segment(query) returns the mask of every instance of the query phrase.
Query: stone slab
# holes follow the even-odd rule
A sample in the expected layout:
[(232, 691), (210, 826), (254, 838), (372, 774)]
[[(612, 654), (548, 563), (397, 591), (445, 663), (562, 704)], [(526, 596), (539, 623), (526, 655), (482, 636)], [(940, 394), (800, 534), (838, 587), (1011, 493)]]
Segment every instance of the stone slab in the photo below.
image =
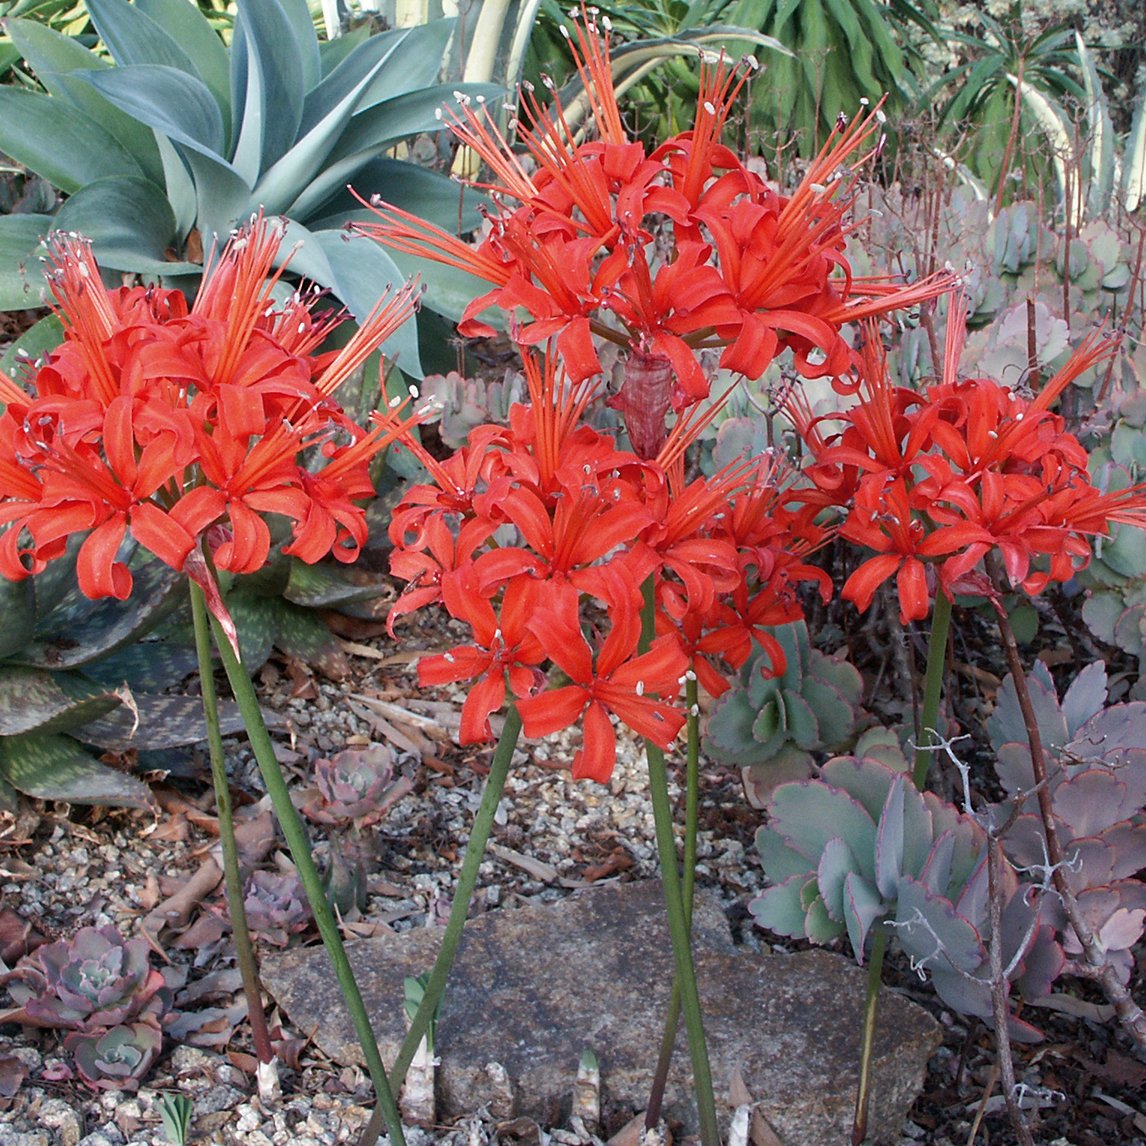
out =
[[(446, 1119), (473, 1113), (495, 1095), (486, 1067), (492, 1060), (503, 1064), (513, 1085), (516, 1114), (536, 1118), (543, 1126), (562, 1126), (569, 1115), (574, 1077), (582, 1051), (590, 1047), (599, 1055), (606, 1126), (613, 1130), (646, 1104), (671, 986), (672, 961), (659, 883), (641, 882), (593, 888), (555, 904), (492, 911), (468, 922), (437, 1027), (439, 1115)], [(787, 955), (761, 955), (735, 946), (725, 918), (714, 898), (699, 894), (694, 919), (694, 947), (715, 1085), (725, 1125), (731, 1113), (729, 1086), (738, 1072), (784, 1146), (837, 1146), (848, 1139), (854, 1102), (865, 972), (841, 956), (819, 951)], [(361, 1062), (357, 1041), (322, 948), (299, 948), (263, 956), (263, 983), (292, 1021), (337, 1062)], [(875, 1136), (895, 1136), (921, 1086), (928, 1057), (939, 1043), (938, 1026), (922, 1008), (885, 990), (881, 1003), (871, 1126)], [(402, 979), (429, 969), (442, 933), (437, 928), (353, 943), (348, 948), (386, 1062), (393, 1060), (402, 1035)], [(696, 1126), (688, 1052), (682, 1029), (666, 1096), (665, 1114), (691, 1130)]]

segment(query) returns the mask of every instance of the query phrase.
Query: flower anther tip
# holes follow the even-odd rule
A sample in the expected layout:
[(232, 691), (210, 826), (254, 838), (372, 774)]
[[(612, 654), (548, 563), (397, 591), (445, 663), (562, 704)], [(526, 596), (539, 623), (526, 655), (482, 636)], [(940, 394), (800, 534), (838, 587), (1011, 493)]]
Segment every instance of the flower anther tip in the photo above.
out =
[(571, 34), (567, 26), (563, 24), (559, 26), (559, 34), (567, 40), (571, 40)]

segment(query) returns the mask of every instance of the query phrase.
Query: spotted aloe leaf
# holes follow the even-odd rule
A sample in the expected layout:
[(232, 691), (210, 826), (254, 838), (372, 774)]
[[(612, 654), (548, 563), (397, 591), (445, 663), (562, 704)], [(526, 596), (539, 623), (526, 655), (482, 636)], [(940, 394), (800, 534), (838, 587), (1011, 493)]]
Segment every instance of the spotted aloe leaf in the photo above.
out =
[(0, 737), (0, 773), (16, 790), (34, 798), (65, 801), (71, 803), (135, 807), (149, 807), (152, 803), (148, 787), (138, 779), (103, 765), (74, 740), (63, 734), (35, 733)]

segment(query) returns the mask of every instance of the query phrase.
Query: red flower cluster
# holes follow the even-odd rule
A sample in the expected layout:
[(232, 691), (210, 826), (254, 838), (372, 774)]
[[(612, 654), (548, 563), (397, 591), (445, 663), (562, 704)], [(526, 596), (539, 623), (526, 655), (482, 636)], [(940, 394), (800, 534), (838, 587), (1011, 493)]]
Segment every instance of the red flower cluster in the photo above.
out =
[[(737, 464), (711, 478), (684, 483), (676, 461), (695, 428), (670, 439), (660, 459), (643, 460), (577, 419), (593, 387), (569, 381), (547, 361), (541, 367), (526, 354), (530, 404), (512, 408), (509, 427), (481, 426), (467, 445), (442, 464), (418, 450), (435, 483), (411, 488), (391, 520), (392, 571), (409, 582), (390, 619), (437, 601), (473, 631), (473, 642), (419, 661), (419, 680), (425, 684), (474, 681), (463, 709), (461, 740), (467, 743), (491, 738), (489, 717), (512, 691), (527, 735), (538, 736), (581, 722), (585, 741), (573, 764), (574, 776), (606, 780), (614, 767), (615, 742), (610, 713), (659, 746), (668, 747), (686, 718), (673, 702), (690, 667), (713, 694), (727, 688), (722, 669), (739, 667), (749, 655), (753, 635), (775, 650), (763, 628), (798, 616), (795, 583), (824, 577), (797, 556), (817, 545), (820, 535), (808, 516), (786, 510), (771, 461)], [(640, 651), (642, 586), (652, 578), (658, 634), (646, 651)], [(544, 691), (546, 661), (561, 669), (569, 683)]]
[[(939, 584), (949, 598), (957, 591), (975, 591), (969, 575), (987, 554), (998, 551), (1010, 582), (1035, 595), (1051, 581), (1066, 582), (1091, 559), (1090, 535), (1105, 533), (1113, 521), (1146, 527), (1146, 483), (1103, 494), (1091, 482), (1086, 451), (1049, 408), (1070, 382), (1114, 350), (1114, 341), (1097, 335), (1086, 340), (1036, 397), (1026, 398), (991, 378), (957, 379), (956, 372), (967, 318), (958, 296), (950, 307), (943, 379), (919, 392), (891, 385), (877, 329), (868, 328), (859, 404), (849, 411), (816, 419), (798, 393), (789, 397), (788, 410), (813, 457), (807, 473), (815, 488), (805, 495), (811, 504), (848, 506), (848, 514), (839, 535), (876, 552), (849, 576), (842, 595), (866, 610), (880, 584), (895, 575), (903, 621), (926, 618), (931, 602), (926, 565), (937, 566)], [(824, 421), (843, 421), (843, 429), (825, 436)]]
[[(353, 561), (366, 535), (364, 510), (354, 502), (374, 493), (367, 462), (408, 427), (394, 410), (376, 416), (369, 431), (353, 424), (333, 397), (340, 384), (415, 311), (416, 292), (406, 287), (382, 302), (341, 352), (313, 353), (339, 319), (316, 316), (299, 294), (278, 305), (271, 294), (282, 272), (271, 272), (282, 236), (279, 227), (260, 217), (227, 244), (190, 307), (181, 291), (147, 287), (104, 289), (87, 243), (59, 233), (51, 241), (49, 278), (66, 339), (44, 364), (30, 371), (27, 390), (0, 374), (0, 483), (0, 576), (19, 581), (63, 554), (70, 535), (89, 530), (78, 554), (79, 587), (88, 597), (127, 597), (132, 576), (119, 557), (126, 534), (174, 569), (181, 569), (210, 529), (216, 565), (241, 574), (261, 568), (272, 539), (263, 515), (279, 514), (293, 522), (293, 536), (284, 550), (312, 563), (329, 553)], [(304, 450), (326, 462), (314, 472), (303, 463)]]
[(733, 67), (723, 58), (703, 61), (695, 124), (649, 153), (625, 134), (612, 85), (608, 39), (586, 14), (584, 25), (576, 20), (574, 55), (599, 138), (578, 144), (559, 100), (544, 109), (529, 90), (521, 92), (526, 122), (514, 125), (536, 168), (528, 172), (483, 107), (463, 103), (451, 126), (461, 142), (475, 151), (494, 173), (497, 182), (479, 185), (492, 192), (498, 208), (489, 235), (475, 248), (403, 210), (381, 202), (374, 204), (381, 221), (357, 228), (395, 249), (464, 269), (493, 286), (466, 308), (459, 329), (464, 336), (493, 333), (479, 316), (494, 306), (518, 322), (516, 337), (530, 347), (553, 339), (571, 378), (578, 382), (602, 372), (594, 336), (614, 341), (627, 351), (625, 383), (610, 402), (622, 411), (634, 450), (643, 458), (655, 457), (666, 437), (665, 416), (707, 397), (710, 384), (697, 358), (701, 348), (721, 348), (720, 367), (751, 378), (759, 377), (782, 348), (792, 348), (798, 370), (808, 376), (842, 376), (852, 368), (853, 355), (840, 333), (840, 325), (937, 296), (954, 283), (943, 274), (910, 286), (853, 277), (843, 252), (856, 175), (838, 178), (847, 163), (858, 167), (864, 145), (878, 132), (882, 117), (877, 110), (839, 127), (790, 196), (779, 193), (720, 142), (725, 122), (753, 61)]

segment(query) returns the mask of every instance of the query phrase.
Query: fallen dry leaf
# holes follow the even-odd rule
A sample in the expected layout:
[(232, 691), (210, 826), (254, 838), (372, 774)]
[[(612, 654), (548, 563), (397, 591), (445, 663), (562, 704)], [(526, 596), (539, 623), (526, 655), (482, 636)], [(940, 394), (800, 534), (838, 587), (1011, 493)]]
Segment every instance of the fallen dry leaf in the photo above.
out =
[(17, 1093), (26, 1076), (26, 1068), (19, 1058), (13, 1055), (0, 1055), (0, 1098), (11, 1098)]
[(36, 949), (47, 941), (46, 937), (39, 932), (32, 923), (26, 920), (11, 908), (0, 908), (0, 958), (9, 968), (21, 957)]
[(163, 957), (163, 951), (157, 939), (164, 927), (186, 928), (194, 909), (210, 895), (222, 879), (222, 872), (213, 859), (208, 857), (201, 864), (198, 870), (174, 893), (151, 910), (142, 922), (141, 929), (154, 950)]

